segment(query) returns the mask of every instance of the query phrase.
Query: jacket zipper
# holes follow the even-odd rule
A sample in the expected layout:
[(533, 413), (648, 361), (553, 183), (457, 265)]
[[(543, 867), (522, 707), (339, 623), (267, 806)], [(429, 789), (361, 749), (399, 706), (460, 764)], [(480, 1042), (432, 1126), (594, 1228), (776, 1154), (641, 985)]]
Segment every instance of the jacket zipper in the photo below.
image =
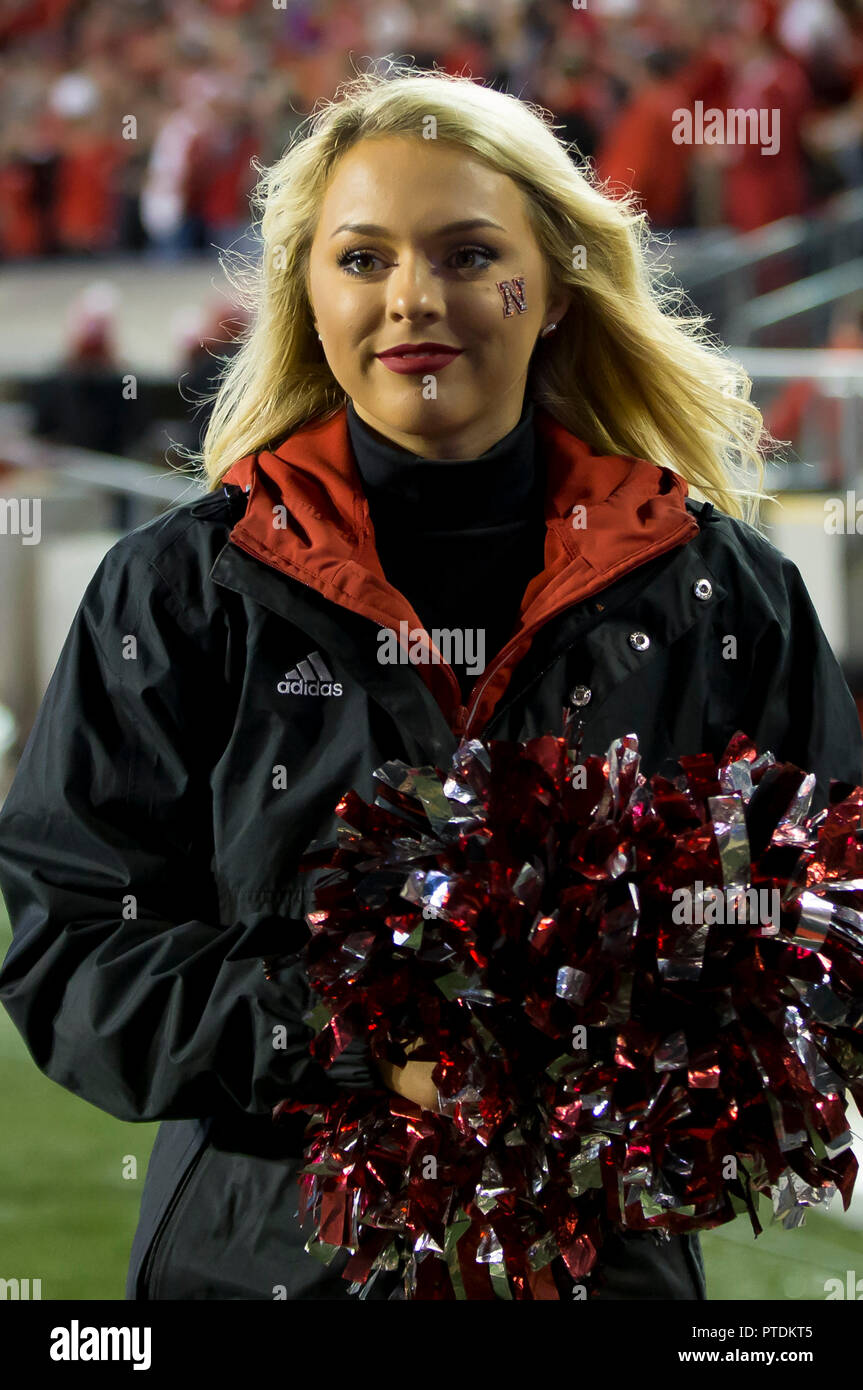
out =
[(182, 1175), (164, 1213), (157, 1226), (136, 1280), (136, 1284), (143, 1301), (148, 1301), (151, 1292), (147, 1289), (147, 1283), (152, 1273), (157, 1253), (162, 1243), (166, 1228), (175, 1212), (182, 1196), (209, 1145), (209, 1133)]
[(452, 727), (454, 732), (464, 738), (470, 737), (473, 731), (472, 722), (479, 703), (486, 686), (491, 678), (501, 666), (505, 664), (506, 656), (510, 649), (521, 644), (531, 637), (559, 613), (565, 611), (566, 605), (551, 612), (540, 622), (533, 625), (510, 640), (500, 651), (488, 669), (480, 686), (471, 699), (469, 705), (459, 704), (456, 708)]

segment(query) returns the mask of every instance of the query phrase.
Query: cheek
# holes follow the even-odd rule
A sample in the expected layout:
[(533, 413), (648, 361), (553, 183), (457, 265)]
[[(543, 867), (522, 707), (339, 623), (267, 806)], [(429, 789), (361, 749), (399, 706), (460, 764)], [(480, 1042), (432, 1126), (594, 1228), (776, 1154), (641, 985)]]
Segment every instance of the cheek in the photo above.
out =
[(489, 369), (496, 372), (501, 370), (504, 363), (513, 366), (529, 357), (537, 332), (537, 306), (539, 302), (537, 292), (530, 287), (539, 283), (528, 274), (516, 275), (498, 275), (483, 288), (481, 299), (476, 301), (477, 308), (472, 324), (465, 326), (478, 349), (478, 360), (486, 362)]
[(310, 291), (317, 310), (318, 322), (327, 322), (332, 325), (337, 325), (348, 315), (352, 316), (356, 311), (356, 288), (352, 283), (348, 275), (337, 266), (323, 259), (316, 264), (310, 277)]
[(320, 306), (318, 321), (327, 346), (328, 359), (332, 365), (349, 372), (358, 370), (362, 359), (362, 350), (371, 341), (374, 331), (374, 323), (370, 321), (368, 299), (351, 292), (352, 288), (333, 283), (318, 302)]
[(530, 337), (533, 305), (529, 277), (499, 275), (480, 285), (464, 285), (450, 297), (448, 309), (453, 326), (492, 351), (522, 334)]
[(451, 302), (453, 320), (463, 323), (466, 330), (479, 331), (480, 336), (489, 335), (488, 344), (491, 348), (494, 343), (508, 342), (523, 335), (527, 338), (533, 337), (536, 314), (537, 294), (532, 288), (537, 282), (529, 273), (507, 275), (499, 274), (481, 285), (465, 286), (463, 293)]
[(352, 339), (358, 340), (374, 329), (376, 319), (380, 315), (373, 296), (369, 294), (368, 287), (355, 285), (347, 275), (338, 271), (338, 277), (333, 277), (329, 287), (327, 310), (330, 322), (334, 328), (341, 333), (347, 332)]

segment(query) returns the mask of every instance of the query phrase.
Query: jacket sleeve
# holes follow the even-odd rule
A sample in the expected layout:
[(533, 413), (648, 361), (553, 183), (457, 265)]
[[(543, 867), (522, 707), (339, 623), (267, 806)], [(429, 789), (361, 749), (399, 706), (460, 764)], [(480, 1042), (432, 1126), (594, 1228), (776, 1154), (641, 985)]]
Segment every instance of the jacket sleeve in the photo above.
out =
[[(0, 815), (0, 885), (13, 926), (13, 939), (0, 972), (0, 998), (40, 1069), (59, 1084), (124, 1121), (201, 1117), (227, 1110), (266, 1115), (281, 1098), (321, 1102), (347, 1091), (380, 1084), (363, 1043), (353, 1044), (326, 1070), (307, 1052), (312, 1029), (301, 1020), (310, 998), (299, 953), (307, 928), (287, 919), (267, 944), (242, 923), (222, 924), (211, 866), (214, 852), (209, 774), (230, 731), (224, 650), (188, 616), (147, 556), (127, 537), (107, 552), (78, 607)], [(283, 959), (268, 982), (260, 957), (277, 949)]]
[(857, 785), (863, 784), (863, 732), (857, 706), (822, 627), (800, 571), (794, 563), (771, 546), (773, 563), (765, 565), (760, 574), (768, 587), (770, 609), (768, 619), (754, 636), (754, 656), (747, 683), (744, 715), (739, 725), (753, 737), (760, 752), (769, 749), (779, 762), (788, 761), (816, 775), (812, 813), (827, 806), (831, 778)]

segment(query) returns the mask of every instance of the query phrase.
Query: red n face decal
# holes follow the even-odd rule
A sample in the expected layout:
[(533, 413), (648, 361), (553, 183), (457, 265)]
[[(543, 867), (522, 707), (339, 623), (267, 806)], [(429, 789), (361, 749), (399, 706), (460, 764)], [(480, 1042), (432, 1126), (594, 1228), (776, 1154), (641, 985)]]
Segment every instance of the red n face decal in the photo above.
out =
[(512, 279), (495, 282), (503, 298), (503, 316), (511, 316), (516, 309), (519, 313), (524, 313), (527, 307), (525, 296), (525, 282), (524, 277), (513, 277)]

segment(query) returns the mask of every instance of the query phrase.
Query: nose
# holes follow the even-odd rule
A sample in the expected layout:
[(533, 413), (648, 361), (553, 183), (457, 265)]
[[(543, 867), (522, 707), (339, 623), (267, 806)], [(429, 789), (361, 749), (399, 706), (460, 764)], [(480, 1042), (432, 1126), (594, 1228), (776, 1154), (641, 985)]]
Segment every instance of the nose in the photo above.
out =
[(388, 278), (387, 312), (392, 320), (424, 320), (441, 318), (445, 311), (443, 287), (433, 267), (423, 254), (405, 250)]

